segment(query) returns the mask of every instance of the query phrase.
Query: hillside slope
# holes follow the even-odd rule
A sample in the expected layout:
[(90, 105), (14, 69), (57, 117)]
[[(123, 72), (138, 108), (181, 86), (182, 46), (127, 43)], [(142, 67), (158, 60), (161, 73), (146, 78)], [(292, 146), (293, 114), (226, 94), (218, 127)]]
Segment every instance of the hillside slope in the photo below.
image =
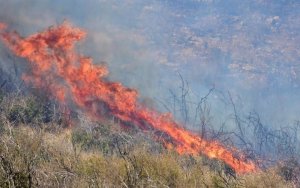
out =
[[(1, 92), (0, 105), (0, 187), (293, 187), (293, 169), (281, 166), (261, 172), (242, 175), (237, 175), (228, 166), (221, 162), (203, 157), (195, 157), (188, 155), (179, 155), (175, 152), (166, 150), (149, 137), (137, 130), (125, 131), (120, 129), (116, 122), (111, 121), (103, 122), (94, 122), (85, 117), (79, 115), (72, 117), (56, 110), (59, 107), (40, 97), (19, 95), (12, 93)], [(72, 121), (72, 127), (69, 126)]]

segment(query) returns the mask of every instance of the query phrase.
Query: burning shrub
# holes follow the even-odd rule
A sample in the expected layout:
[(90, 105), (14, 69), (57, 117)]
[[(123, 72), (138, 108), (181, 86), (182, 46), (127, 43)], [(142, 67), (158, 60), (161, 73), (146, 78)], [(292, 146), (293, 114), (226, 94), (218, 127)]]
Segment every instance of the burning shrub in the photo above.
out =
[[(73, 134), (77, 134), (76, 143), (89, 143), (91, 139), (97, 135), (105, 138), (105, 134), (110, 135), (118, 133), (108, 129), (104, 131), (96, 128), (97, 130), (94, 136), (88, 136), (88, 134), (93, 134), (86, 131), (82, 138), (77, 138), (83, 130), (62, 129), (55, 131), (47, 129), (43, 127), (35, 127), (23, 125), (16, 127), (8, 124), (4, 122), (4, 129), (1, 134), (0, 141), (0, 187), (10, 187), (8, 186), (22, 187), (133, 187), (211, 187), (291, 187), (291, 183), (287, 183), (274, 171), (270, 171), (240, 176), (236, 174), (236, 178), (230, 178), (224, 174), (211, 170), (208, 164), (210, 159), (205, 159), (205, 164), (202, 157), (194, 157), (190, 155), (179, 155), (175, 152), (165, 150), (158, 152), (150, 152), (153, 148), (146, 143), (139, 143), (134, 140), (124, 140), (115, 143), (121, 145), (119, 154), (113, 151), (111, 155), (107, 155), (105, 150), (91, 148), (79, 151), (75, 147)], [(211, 163), (217, 163), (217, 161), (211, 161)], [(114, 148), (110, 146), (109, 150)]]
[[(233, 152), (217, 141), (213, 141), (207, 140), (186, 130), (179, 124), (174, 121), (171, 114), (162, 114), (157, 111), (146, 107), (138, 102), (138, 92), (134, 89), (126, 87), (119, 82), (112, 82), (107, 80), (108, 71), (106, 67), (102, 65), (94, 65), (92, 59), (77, 53), (75, 44), (87, 35), (82, 29), (72, 27), (68, 22), (48, 29), (46, 31), (23, 38), (16, 32), (10, 32), (3, 28), (0, 33), (0, 37), (7, 47), (17, 56), (24, 58), (28, 61), (29, 71), (27, 74), (23, 74), (22, 79), (28, 84), (47, 92), (51, 96), (63, 104), (81, 109), (88, 116), (99, 120), (104, 116), (110, 115), (124, 122), (128, 122), (132, 123), (144, 131), (153, 130), (166, 134), (168, 136), (156, 138), (160, 141), (168, 148), (174, 148), (178, 153), (183, 154), (185, 153), (197, 155), (201, 152), (211, 158), (216, 158), (225, 162), (229, 165), (236, 171), (240, 173), (244, 173), (257, 170), (255, 163), (242, 157), (242, 154), (236, 150)], [(18, 120), (19, 109), (12, 113), (12, 119)], [(236, 157), (237, 154), (241, 157)]]
[[(23, 38), (16, 32), (1, 31), (0, 37), (4, 42), (15, 54), (28, 60), (28, 73), (23, 75), (22, 79), (26, 82), (45, 92), (50, 96), (68, 108), (75, 108), (82, 112), (88, 117), (99, 121), (108, 117), (113, 117), (124, 125), (133, 124), (142, 132), (151, 134), (152, 138), (161, 143), (172, 152), (168, 152), (152, 147), (153, 152), (149, 152), (149, 147), (138, 139), (139, 131), (133, 138), (128, 133), (113, 133), (109, 126), (100, 125), (86, 129), (67, 129), (54, 135), (33, 126), (25, 128), (22, 124), (33, 125), (51, 122), (55, 124), (56, 120), (55, 113), (44, 103), (34, 98), (23, 98), (7, 99), (2, 98), (0, 102), (7, 108), (1, 110), (1, 123), (7, 124), (7, 130), (2, 131), (0, 150), (0, 186), (25, 187), (98, 187), (103, 186), (144, 187), (148, 186), (159, 187), (222, 187), (255, 186), (259, 183), (263, 187), (273, 187), (287, 185), (278, 174), (261, 172), (252, 176), (239, 176), (243, 173), (256, 172), (257, 168), (256, 164), (248, 159), (235, 148), (228, 148), (218, 141), (206, 139), (187, 130), (173, 120), (171, 114), (162, 114), (139, 103), (137, 91), (126, 87), (117, 82), (110, 82), (105, 77), (108, 73), (106, 67), (92, 64), (92, 59), (76, 53), (75, 43), (85, 37), (85, 32), (66, 23), (56, 27), (52, 27), (43, 32)], [(208, 157), (207, 165), (195, 160), (182, 166), (183, 155), (190, 155), (199, 156), (201, 152)], [(283, 176), (288, 180), (292, 180), (296, 171), (290, 168), (282, 168)], [(17, 128), (12, 128), (10, 124), (21, 125)], [(57, 119), (60, 125), (61, 116)], [(203, 126), (203, 134), (206, 128)], [(206, 123), (205, 118), (202, 125)], [(243, 184), (241, 177), (245, 180)], [(116, 148), (119, 153), (115, 152)]]

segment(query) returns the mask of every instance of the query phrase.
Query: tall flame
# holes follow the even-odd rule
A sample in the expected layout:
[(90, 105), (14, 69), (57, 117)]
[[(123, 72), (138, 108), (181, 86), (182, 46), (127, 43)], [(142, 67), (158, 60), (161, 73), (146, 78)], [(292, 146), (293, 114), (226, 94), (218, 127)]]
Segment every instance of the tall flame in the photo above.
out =
[(170, 114), (162, 114), (144, 107), (137, 102), (138, 94), (136, 90), (128, 88), (117, 82), (110, 82), (105, 79), (109, 71), (103, 65), (93, 65), (92, 59), (76, 53), (75, 47), (75, 43), (83, 39), (86, 34), (83, 30), (72, 27), (68, 22), (55, 27), (51, 27), (45, 31), (30, 36), (26, 38), (21, 37), (17, 32), (7, 32), (5, 24), (0, 24), (1, 38), (11, 51), (17, 55), (28, 60), (31, 69), (30, 74), (22, 75), (25, 82), (47, 91), (58, 100), (64, 103), (71, 103), (75, 105), (92, 117), (100, 119), (103, 115), (102, 111), (105, 109), (115, 117), (125, 122), (130, 122), (136, 125), (143, 130), (150, 129), (164, 133), (169, 136), (166, 138), (157, 138), (163, 142), (166, 147), (172, 147), (179, 153), (198, 154), (202, 153), (211, 158), (216, 158), (223, 161), (229, 165), (238, 173), (244, 173), (254, 171), (258, 168), (252, 161), (247, 161), (243, 155), (233, 148), (230, 151), (217, 141), (208, 141), (184, 129), (172, 119)]

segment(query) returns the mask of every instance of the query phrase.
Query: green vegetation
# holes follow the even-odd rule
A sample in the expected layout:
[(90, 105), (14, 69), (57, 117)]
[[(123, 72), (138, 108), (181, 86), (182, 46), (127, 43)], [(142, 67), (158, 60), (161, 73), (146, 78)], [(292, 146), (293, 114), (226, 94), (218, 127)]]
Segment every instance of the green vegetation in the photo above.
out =
[(84, 117), (78, 117), (73, 119), (71, 128), (69, 119), (62, 113), (58, 113), (57, 106), (48, 104), (39, 98), (10, 95), (1, 95), (0, 100), (0, 187), (214, 187), (218, 188), (227, 187), (294, 187), (292, 175), (296, 169), (285, 166), (245, 175), (237, 175), (232, 172), (228, 171), (228, 167), (218, 160), (210, 160), (204, 157), (198, 157), (186, 155), (181, 156), (174, 152), (166, 150), (159, 144), (151, 140), (151, 133), (147, 134), (137, 131), (128, 132), (122, 131), (119, 125), (114, 122), (93, 122)]

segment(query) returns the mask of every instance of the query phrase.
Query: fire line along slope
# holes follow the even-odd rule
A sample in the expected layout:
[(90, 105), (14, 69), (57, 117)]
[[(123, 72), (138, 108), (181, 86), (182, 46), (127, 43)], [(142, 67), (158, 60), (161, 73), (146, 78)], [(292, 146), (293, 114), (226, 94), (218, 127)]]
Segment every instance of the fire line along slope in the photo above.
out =
[(14, 54), (27, 60), (30, 71), (23, 74), (22, 78), (26, 83), (46, 91), (62, 103), (75, 105), (83, 111), (89, 116), (97, 119), (106, 118), (99, 112), (104, 109), (114, 116), (125, 122), (130, 122), (136, 125), (142, 130), (151, 129), (165, 133), (170, 138), (156, 138), (160, 141), (168, 148), (173, 148), (180, 154), (184, 153), (197, 155), (201, 153), (211, 158), (215, 158), (223, 161), (229, 165), (238, 173), (245, 173), (254, 171), (258, 169), (254, 162), (246, 159), (237, 149), (233, 148), (228, 149), (217, 141), (208, 141), (184, 129), (172, 119), (171, 114), (162, 114), (144, 107), (137, 102), (138, 93), (135, 89), (127, 88), (120, 83), (107, 81), (105, 78), (108, 74), (108, 70), (105, 66), (93, 65), (92, 59), (77, 53), (75, 47), (75, 43), (85, 38), (86, 34), (82, 29), (77, 28), (66, 22), (63, 24), (49, 28), (42, 32), (34, 34), (24, 38), (17, 33), (8, 31), (5, 24), (0, 24), (1, 34), (1, 38), (4, 43)]

